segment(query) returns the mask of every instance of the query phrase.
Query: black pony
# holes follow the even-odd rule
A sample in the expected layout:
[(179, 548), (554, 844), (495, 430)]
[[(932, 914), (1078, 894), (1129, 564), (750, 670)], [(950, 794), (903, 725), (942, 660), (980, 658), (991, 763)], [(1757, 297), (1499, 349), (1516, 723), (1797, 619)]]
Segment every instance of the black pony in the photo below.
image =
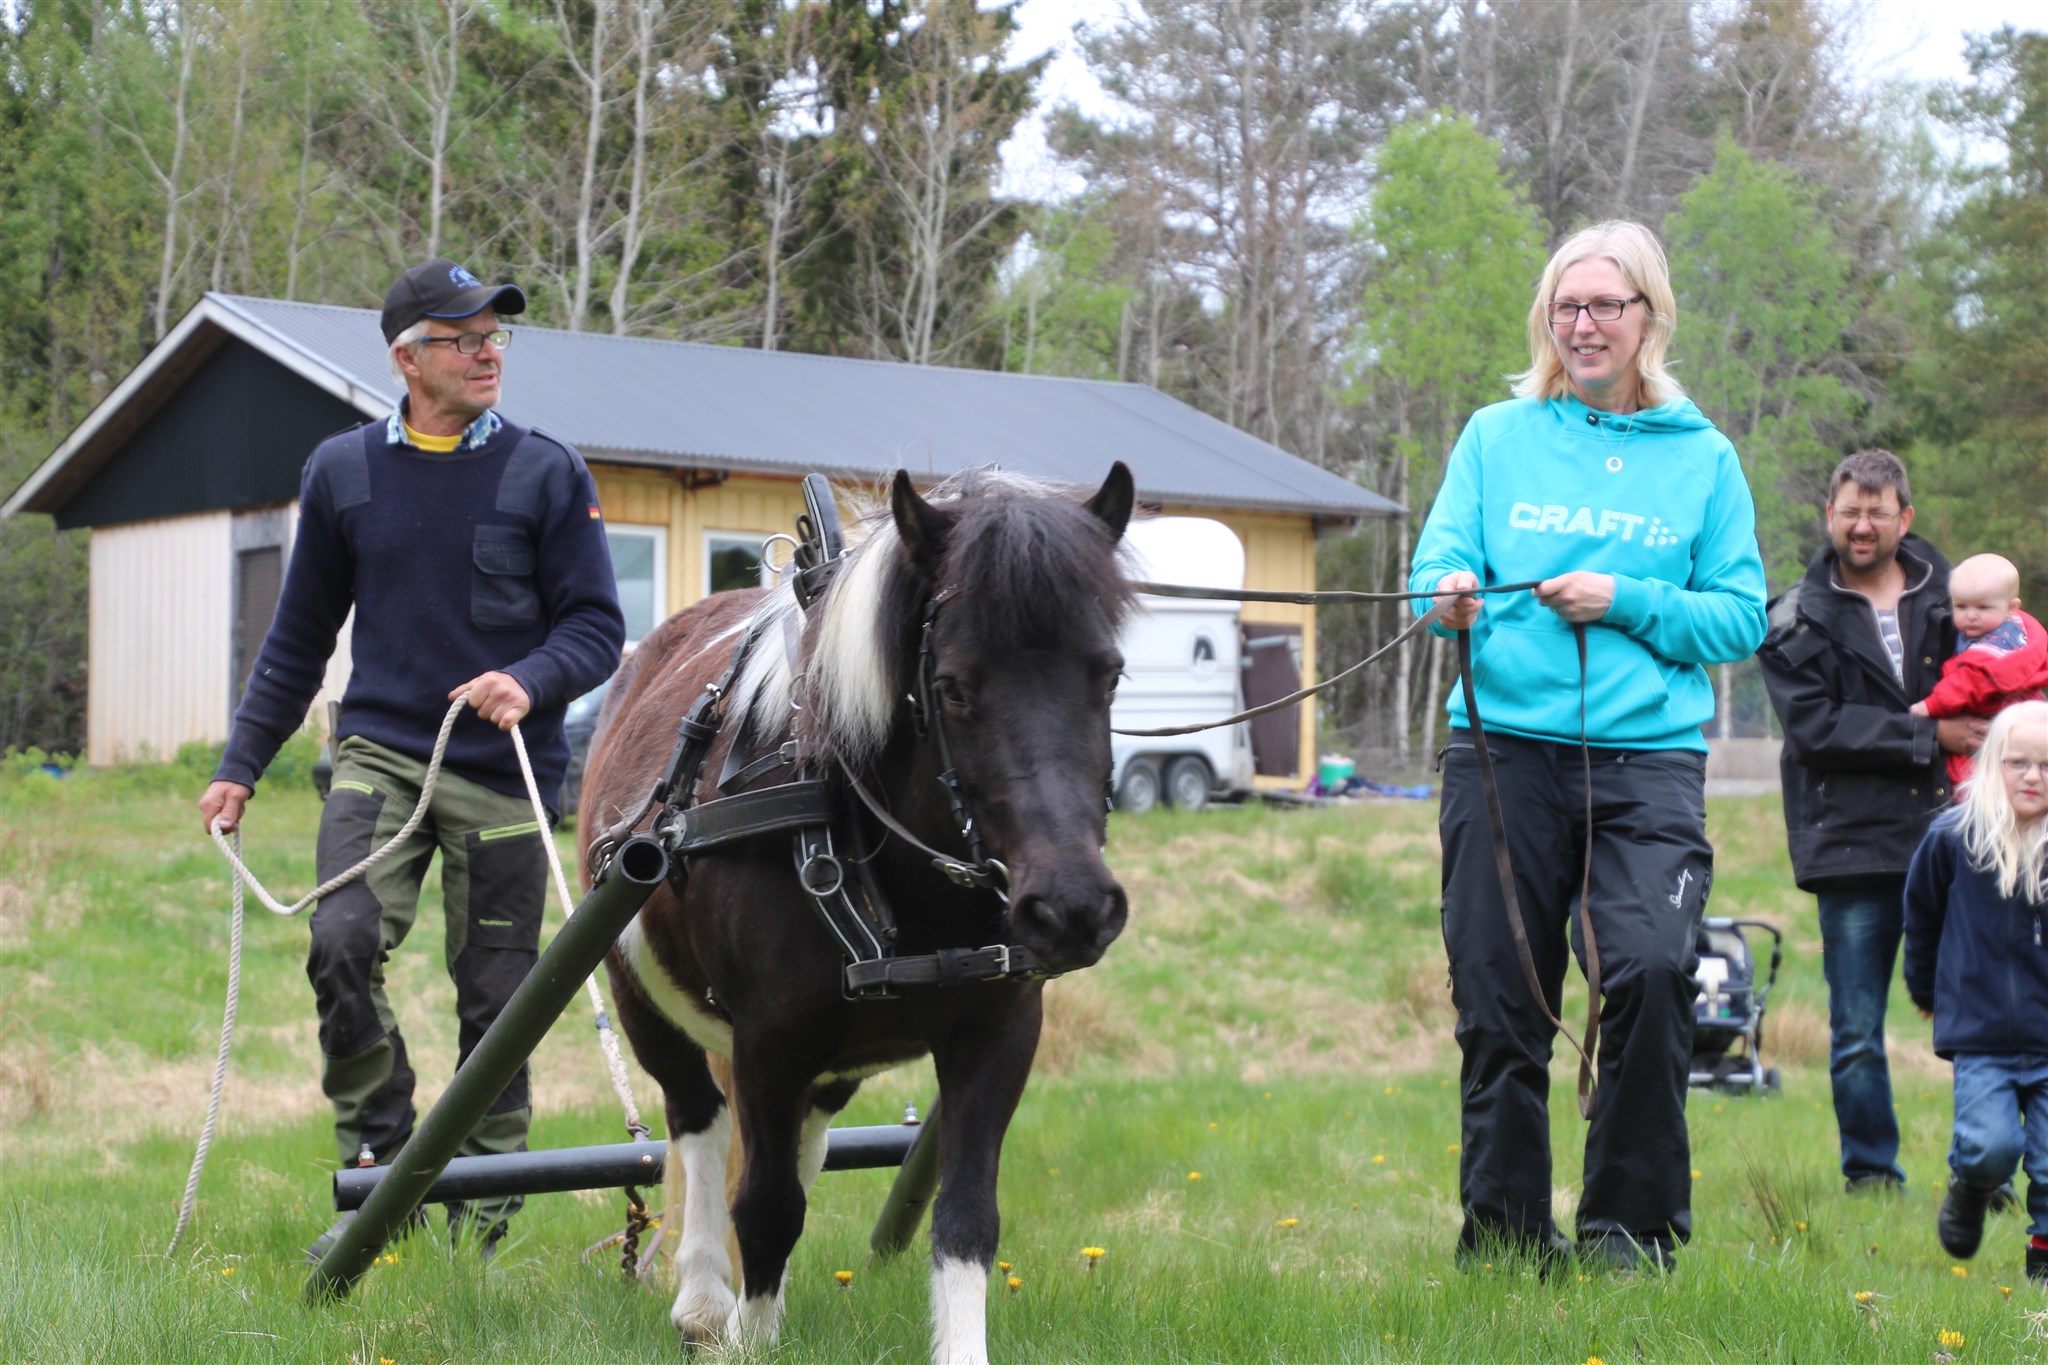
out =
[[(896, 913), (898, 955), (1017, 944), (1048, 974), (1091, 966), (1125, 925), (1127, 899), (1103, 862), (1110, 703), (1123, 664), (1116, 638), (1133, 599), (1117, 558), (1133, 503), (1132, 477), (1120, 462), (1085, 503), (1051, 486), (991, 472), (968, 475), (927, 502), (899, 472), (888, 512), (874, 515), (823, 595), (803, 609), (789, 588), (715, 595), (668, 620), (639, 645), (596, 742), (583, 794), (591, 828), (636, 808), (663, 772), (680, 717), (752, 637), (697, 795), (709, 801), (735, 741), (749, 757), (794, 739), (797, 761), (753, 785), (847, 772), (915, 838), (958, 858), (1007, 869), (1008, 891), (954, 884), (901, 835), (881, 835), (867, 868)], [(689, 858), (686, 871), (650, 899), (607, 959), (619, 1019), (640, 1061), (664, 1088), (671, 1165), (685, 1177), (673, 1322), (686, 1339), (771, 1344), (778, 1332), (785, 1265), (804, 1224), (807, 1189), (822, 1167), (828, 1124), (867, 1076), (930, 1052), (940, 1088), (940, 1187), (933, 1213), (933, 1350), (936, 1361), (985, 1361), (985, 1293), (998, 1238), (997, 1173), (1001, 1142), (1027, 1080), (1040, 1030), (1042, 981), (1009, 975), (904, 989), (893, 998), (848, 1000), (841, 991), (845, 954), (797, 880), (789, 832), (761, 835)], [(948, 748), (978, 848), (973, 850), (939, 774)], [(735, 1111), (743, 1157), (728, 1219), (725, 1169)], [(742, 1275), (736, 1296), (726, 1242), (736, 1232)], [(728, 1084), (716, 1079), (706, 1051), (731, 1058)]]

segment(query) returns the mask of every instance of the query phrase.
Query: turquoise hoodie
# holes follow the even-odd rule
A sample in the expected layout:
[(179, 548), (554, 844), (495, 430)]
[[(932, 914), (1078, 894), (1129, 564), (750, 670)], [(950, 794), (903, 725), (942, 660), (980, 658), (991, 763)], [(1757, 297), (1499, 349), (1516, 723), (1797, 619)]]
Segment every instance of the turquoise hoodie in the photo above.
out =
[[(1679, 399), (1629, 416), (1599, 412), (1569, 397), (1552, 400), (1519, 399), (1486, 407), (1472, 416), (1449, 459), (1442, 484), (1413, 552), (1410, 590), (1433, 590), (1446, 574), (1467, 569), (1486, 584), (1544, 579), (1581, 569), (1614, 576), (1615, 597), (1605, 617), (1589, 626), (1586, 734), (1594, 744), (1624, 748), (1705, 750), (1700, 726), (1713, 716), (1716, 698), (1704, 665), (1747, 658), (1766, 632), (1764, 573), (1756, 539), (1753, 501), (1732, 445), (1689, 400)], [(1579, 669), (1571, 625), (1523, 592), (1487, 597), (1473, 629), (1474, 683), (1487, 729), (1569, 744), (1579, 741)], [(1448, 706), (1453, 727), (1468, 727), (1462, 696), (1455, 688)]]

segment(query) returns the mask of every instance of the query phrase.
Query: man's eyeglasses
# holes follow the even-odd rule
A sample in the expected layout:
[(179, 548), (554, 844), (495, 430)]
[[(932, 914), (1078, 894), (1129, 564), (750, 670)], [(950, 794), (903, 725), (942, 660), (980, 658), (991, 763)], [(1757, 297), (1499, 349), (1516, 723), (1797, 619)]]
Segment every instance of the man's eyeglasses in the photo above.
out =
[(450, 344), (461, 354), (471, 356), (478, 354), (486, 341), (501, 351), (509, 348), (513, 333), (506, 329), (499, 329), (487, 332), (466, 332), (450, 337), (429, 336), (419, 339), (418, 344)]
[(2038, 773), (2048, 778), (2048, 760), (2030, 760), (2008, 757), (2002, 761), (2003, 770), (2009, 776), (2016, 778), (2024, 777), (2030, 773)]
[(1882, 529), (1895, 523), (1901, 515), (1901, 511), (1872, 509), (1842, 508), (1834, 508), (1834, 516), (1846, 526), (1853, 526), (1860, 521), (1868, 521), (1873, 528)]
[(1596, 322), (1611, 322), (1621, 319), (1628, 305), (1645, 301), (1645, 295), (1638, 294), (1629, 298), (1602, 298), (1583, 303), (1555, 300), (1549, 307), (1549, 317), (1553, 326), (1574, 326), (1582, 309)]

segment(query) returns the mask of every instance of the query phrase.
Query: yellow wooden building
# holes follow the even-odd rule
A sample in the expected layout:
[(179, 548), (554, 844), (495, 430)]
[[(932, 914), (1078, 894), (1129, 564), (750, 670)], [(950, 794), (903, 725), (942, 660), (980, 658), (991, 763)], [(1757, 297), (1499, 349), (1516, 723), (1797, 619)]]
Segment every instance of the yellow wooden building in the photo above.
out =
[[(1380, 497), (1145, 386), (906, 365), (518, 327), (506, 364), (504, 414), (577, 446), (596, 476), (631, 636), (715, 589), (758, 579), (763, 540), (793, 528), (805, 472), (876, 485), (901, 466), (923, 483), (984, 464), (1093, 487), (1117, 458), (1131, 466), (1144, 504), (1158, 511), (1209, 516), (1229, 525), (1246, 547), (1248, 588), (1312, 589), (1317, 535), (1399, 510)], [(61, 527), (91, 527), (88, 761), (103, 764), (225, 739), (234, 705), (274, 608), (295, 525), (299, 471), (322, 436), (390, 412), (400, 388), (390, 376), (374, 311), (208, 294), (0, 508), (52, 514)], [(1313, 608), (1251, 604), (1246, 625), (1298, 630), (1300, 675), (1316, 675)], [(1313, 717), (1300, 707), (1293, 753), (1261, 758), (1264, 784), (1297, 785), (1313, 768)], [(328, 672), (327, 692), (338, 697), (350, 669), (346, 635)]]

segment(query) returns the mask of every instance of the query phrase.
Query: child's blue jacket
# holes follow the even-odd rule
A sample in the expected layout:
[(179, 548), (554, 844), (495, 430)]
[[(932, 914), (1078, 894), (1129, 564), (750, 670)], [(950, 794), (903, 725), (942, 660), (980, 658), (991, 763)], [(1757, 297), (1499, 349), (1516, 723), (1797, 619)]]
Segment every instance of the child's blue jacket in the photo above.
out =
[(1937, 819), (1916, 850), (1907, 875), (1904, 912), (1905, 978), (1909, 995), (1918, 1008), (1934, 1012), (1934, 1050), (1945, 1059), (1960, 1053), (2048, 1054), (2048, 949), (2040, 940), (2045, 907), (2000, 895), (1994, 874), (1972, 866), (1963, 845), (1958, 811), (1950, 810)]
[[(1714, 690), (1704, 666), (1747, 658), (1766, 634), (1765, 584), (1751, 495), (1733, 445), (1690, 401), (1679, 399), (1627, 416), (1596, 411), (1571, 397), (1551, 400), (1520, 399), (1488, 406), (1473, 414), (1447, 462), (1443, 482), (1413, 551), (1409, 590), (1429, 591), (1454, 570), (1472, 571), (1485, 583), (1541, 580), (1579, 569), (1613, 575), (1613, 605), (1588, 631), (1587, 735), (1594, 744), (1637, 749), (1706, 749), (1700, 726), (1715, 714)], [(1475, 688), (1485, 726), (1505, 733), (1571, 744), (1579, 739), (1579, 663), (1571, 626), (1527, 592), (1488, 597), (1473, 630)], [(1453, 727), (1467, 727), (1462, 695), (1453, 688), (1448, 708)]]

